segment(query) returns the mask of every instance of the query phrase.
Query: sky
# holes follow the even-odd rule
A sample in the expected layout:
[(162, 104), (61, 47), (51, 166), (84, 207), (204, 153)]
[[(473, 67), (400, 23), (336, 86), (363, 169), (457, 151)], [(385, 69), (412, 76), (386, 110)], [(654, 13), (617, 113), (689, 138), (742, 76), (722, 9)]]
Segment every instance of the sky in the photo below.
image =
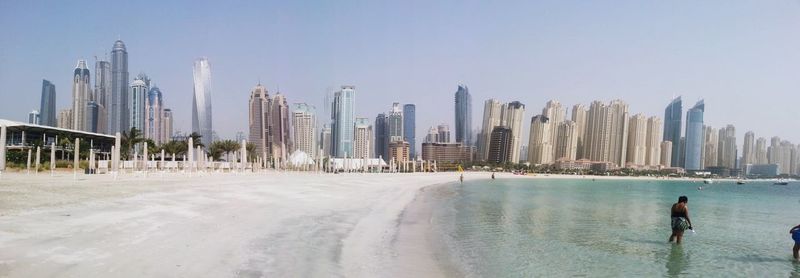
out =
[(305, 102), (316, 106), (320, 125), (327, 119), (322, 107), (325, 93), (346, 84), (356, 86), (356, 116), (371, 118), (390, 110), (393, 102), (416, 104), (417, 143), (421, 141), (429, 127), (446, 122), (454, 133), (454, 94), (460, 82), (468, 86), (473, 100), (473, 128), (480, 128), (484, 101), (492, 97), (504, 102), (519, 100), (526, 105), (526, 119), (540, 113), (547, 100), (554, 99), (569, 107), (575, 104), (624, 99), (632, 112), (663, 117), (665, 107), (674, 96), (682, 95), (685, 110), (702, 98), (706, 102), (705, 124), (715, 127), (734, 124), (740, 148), (744, 131), (753, 130), (758, 138), (777, 136), (800, 144), (800, 128), (796, 124), (800, 82), (800, 0), (770, 1), (409, 1), (170, 1), (0, 1), (0, 103), (0, 118), (26, 122), (29, 111), (39, 108), (42, 78), (55, 83), (58, 110), (68, 107), (71, 97), (71, 76), (79, 58), (88, 60), (93, 75), (95, 57), (108, 57), (115, 40), (121, 38), (127, 46), (131, 79), (144, 71), (163, 92), (166, 106), (173, 109), (176, 130), (187, 132), (191, 130), (192, 62), (200, 56), (210, 59), (214, 128), (221, 138), (234, 138), (237, 132), (247, 132), (247, 104), (251, 89), (260, 82), (273, 94), (279, 90), (292, 103)]

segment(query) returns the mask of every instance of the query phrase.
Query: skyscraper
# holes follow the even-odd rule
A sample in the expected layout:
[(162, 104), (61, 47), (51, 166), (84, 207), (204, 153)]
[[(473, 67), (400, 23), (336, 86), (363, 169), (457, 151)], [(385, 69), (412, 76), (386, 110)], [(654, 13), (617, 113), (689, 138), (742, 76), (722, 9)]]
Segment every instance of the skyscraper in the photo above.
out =
[(209, 61), (205, 57), (195, 60), (193, 68), (193, 76), (194, 86), (192, 112), (192, 131), (197, 133), (202, 136), (201, 139), (203, 142), (210, 143), (213, 141), (212, 116), (211, 89), (211, 77)]
[(577, 146), (578, 132), (577, 125), (574, 121), (569, 120), (561, 122), (558, 126), (558, 132), (559, 136), (555, 144), (555, 161), (560, 160), (564, 160), (573, 161), (577, 159)]
[(709, 126), (705, 126), (704, 133), (705, 141), (703, 154), (703, 164), (704, 168), (712, 167), (716, 167), (718, 163), (718, 145), (719, 141), (717, 129)]
[(355, 122), (354, 131), (354, 149), (353, 158), (372, 158), (371, 150), (373, 147), (373, 136), (372, 127), (368, 118), (356, 118)]
[(268, 130), (269, 120), (269, 114), (268, 110), (269, 98), (268, 90), (260, 84), (258, 84), (251, 90), (248, 106), (248, 122), (249, 128), (248, 141), (256, 146), (256, 152), (258, 156), (268, 155), (263, 159), (269, 159), (269, 155), (271, 154)]
[(768, 162), (768, 157), (766, 139), (762, 137), (760, 137), (756, 140), (755, 155), (755, 163), (753, 164), (767, 164)]
[(497, 164), (501, 164), (511, 162), (512, 140), (512, 133), (511, 129), (504, 126), (497, 126), (492, 130), (490, 139), (489, 150), (489, 154), (487, 162)]
[(520, 160), (521, 151), (520, 150), (522, 139), (523, 126), (522, 126), (524, 115), (525, 105), (518, 101), (513, 101), (502, 106), (501, 111), (501, 125), (510, 129), (511, 135), (511, 148), (509, 152), (509, 161), (513, 163), (518, 163)]
[(145, 132), (146, 104), (147, 96), (148, 98), (149, 89), (145, 81), (137, 77), (131, 84), (128, 95), (129, 96), (128, 103), (129, 112), (128, 123), (130, 124), (130, 128), (135, 128), (143, 133)]
[(404, 140), (403, 129), (404, 131), (403, 124), (404, 123), (403, 116), (403, 112), (399, 104), (399, 103), (394, 102), (391, 110), (388, 115), (387, 120), (388, 134), (389, 142), (396, 142)]
[(321, 129), (320, 142), (320, 148), (322, 151), (324, 156), (328, 156), (332, 155), (331, 150), (332, 152), (332, 130), (330, 125), (328, 124), (324, 124), (322, 130)]
[(437, 128), (431, 127), (428, 131), (423, 143), (436, 143), (439, 141), (438, 136), (438, 132)]
[(32, 110), (28, 115), (28, 123), (30, 124), (41, 125), (40, 120), (40, 112), (37, 110)]
[(71, 108), (67, 108), (59, 111), (59, 114), (57, 118), (57, 122), (58, 122), (57, 126), (58, 128), (69, 129), (73, 129), (72, 125), (73, 123), (73, 115), (72, 110)]
[(491, 133), (495, 126), (499, 126), (501, 121), (501, 114), (502, 104), (498, 101), (494, 99), (489, 99), (484, 102), (484, 107), (482, 123), (482, 128), (477, 139), (478, 147), (478, 160), (484, 161), (488, 159), (489, 143), (491, 137)]
[(656, 166), (660, 165), (661, 159), (661, 142), (663, 135), (663, 123), (661, 119), (654, 116), (647, 119), (647, 135), (646, 166)]
[(472, 128), (471, 121), (472, 123), (471, 96), (467, 87), (459, 83), (457, 91), (455, 94), (455, 129), (456, 134), (455, 136), (456, 142), (460, 142), (467, 146), (472, 146), (471, 132)]
[(587, 119), (586, 142), (584, 152), (585, 158), (594, 161), (609, 161), (609, 153), (610, 139), (609, 128), (611, 120), (608, 106), (599, 101), (593, 101), (590, 105), (587, 115)]
[(292, 126), (294, 142), (293, 141), (294, 150), (306, 152), (310, 157), (316, 157), (316, 115), (315, 107), (305, 103), (296, 103), (292, 105)]
[(172, 139), (173, 131), (173, 126), (174, 122), (173, 118), (172, 111), (171, 109), (163, 109), (162, 124), (162, 131), (161, 133), (162, 137), (161, 142), (168, 142)]
[(609, 110), (610, 123), (609, 128), (609, 138), (610, 142), (609, 151), (609, 161), (621, 167), (626, 165), (627, 152), (628, 132), (629, 108), (627, 104), (621, 100), (612, 100), (608, 106)]
[(530, 126), (529, 143), (528, 142), (529, 149), (527, 161), (534, 165), (543, 164), (551, 164), (553, 155), (553, 147), (550, 141), (550, 130), (551, 126), (549, 122), (549, 118), (543, 115), (537, 115), (531, 118)]
[(332, 129), (333, 145), (333, 151), (336, 157), (352, 156), (353, 152), (354, 120), (355, 122), (354, 111), (354, 103), (355, 91), (354, 86), (342, 86), (341, 89), (334, 94), (334, 100), (332, 110), (334, 120)]
[(408, 142), (410, 147), (410, 154), (412, 158), (417, 155), (416, 150), (416, 144), (415, 121), (415, 112), (416, 108), (414, 104), (405, 104), (403, 107), (403, 134), (404, 140)]
[(86, 65), (85, 60), (79, 60), (73, 75), (72, 100), (72, 109), (73, 117), (72, 128), (76, 130), (87, 131), (86, 124), (87, 118), (86, 109), (90, 96), (90, 73)]
[(374, 141), (374, 153), (376, 157), (380, 157), (384, 159), (388, 159), (388, 147), (389, 141), (388, 132), (388, 121), (387, 117), (385, 113), (381, 113), (376, 116), (375, 122)]
[(130, 128), (128, 121), (129, 117), (129, 113), (127, 104), (128, 98), (129, 75), (128, 70), (128, 55), (125, 44), (121, 40), (117, 40), (114, 44), (111, 54), (111, 94), (108, 125), (108, 134), (125, 131)]
[(449, 143), (450, 141), (450, 133), (449, 126), (445, 124), (441, 124), (437, 126), (438, 136), (438, 143)]
[(627, 149), (626, 156), (627, 154), (626, 162), (632, 165), (641, 166), (646, 165), (647, 151), (647, 133), (648, 129), (647, 122), (647, 118), (641, 113), (630, 117), (629, 122)]
[(56, 117), (56, 93), (54, 84), (47, 80), (43, 79), (42, 84), (42, 90), (41, 95), (39, 115), (40, 119), (40, 125), (50, 126), (53, 127), (57, 126)]
[(86, 112), (85, 127), (86, 131), (91, 132), (97, 133), (99, 128), (100, 114), (99, 105), (95, 101), (91, 100), (91, 101), (87, 102), (86, 107), (85, 114)]
[(755, 139), (754, 132), (750, 131), (745, 133), (744, 140), (742, 160), (741, 166), (744, 168), (746, 164), (756, 164), (756, 156)]
[(98, 117), (98, 132), (106, 134), (108, 133), (109, 113), (111, 94), (111, 89), (112, 87), (111, 82), (112, 78), (111, 63), (107, 61), (99, 60), (95, 62), (95, 76), (94, 97), (94, 101), (97, 103), (99, 112)]
[(736, 140), (735, 133), (735, 127), (732, 125), (727, 125), (725, 128), (721, 128), (719, 132), (718, 155), (718, 166), (722, 167), (726, 167), (732, 169), (736, 168), (737, 152)]
[(680, 162), (680, 155), (681, 151), (679, 147), (680, 137), (681, 139), (682, 115), (682, 104), (681, 97), (679, 96), (672, 100), (665, 110), (663, 140), (672, 142), (671, 165), (673, 167), (681, 167)]
[(576, 149), (576, 158), (581, 159), (586, 157), (585, 152), (586, 136), (586, 132), (588, 117), (588, 113), (587, 109), (584, 105), (580, 104), (575, 104), (572, 109), (572, 121), (575, 122), (576, 128), (577, 145)]
[[(269, 101), (269, 128), (270, 140), (272, 153), (272, 157), (277, 158), (281, 161), (287, 160), (290, 154), (289, 151), (293, 148), (290, 136), (290, 127), (289, 108), (285, 97), (278, 91), (275, 96)], [(313, 155), (315, 153), (310, 151), (309, 155)]]
[(704, 141), (704, 122), (703, 118), (704, 110), (704, 101), (700, 100), (691, 108), (687, 110), (686, 124), (685, 159), (685, 164), (684, 168), (687, 170), (703, 170), (703, 161), (702, 161)]
[(555, 151), (557, 139), (559, 137), (558, 130), (558, 125), (564, 121), (566, 116), (566, 109), (558, 101), (554, 100), (549, 100), (546, 104), (542, 111), (542, 115), (548, 118), (547, 123), (550, 125), (548, 129), (549, 137), (548, 141), (552, 147), (552, 151), (549, 153), (552, 157), (546, 160), (555, 161), (555, 157), (556, 151)]
[(163, 97), (162, 93), (158, 87), (154, 86), (148, 92), (145, 108), (145, 127), (144, 132), (145, 138), (153, 140), (155, 144), (160, 144), (164, 143), (162, 133), (162, 129), (163, 103)]
[(671, 163), (672, 151), (672, 142), (670, 141), (662, 141), (661, 144), (661, 158), (660, 165), (664, 166), (665, 167), (670, 167)]

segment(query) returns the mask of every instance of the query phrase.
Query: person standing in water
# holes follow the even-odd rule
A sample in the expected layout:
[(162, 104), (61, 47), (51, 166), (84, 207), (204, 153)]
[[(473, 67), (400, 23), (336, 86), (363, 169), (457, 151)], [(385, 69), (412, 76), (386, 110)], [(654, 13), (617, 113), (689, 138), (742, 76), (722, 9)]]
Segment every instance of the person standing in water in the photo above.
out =
[(495, 178), (495, 174), (496, 173), (492, 172), (491, 179), (494, 180)]
[(675, 239), (677, 244), (681, 244), (682, 238), (685, 230), (688, 229), (693, 230), (691, 221), (689, 217), (689, 213), (687, 204), (688, 202), (688, 197), (684, 196), (680, 196), (677, 203), (673, 204), (671, 208), (671, 223), (672, 233), (669, 238), (669, 242), (673, 242)]
[(464, 178), (463, 174), (461, 174), (459, 179), (461, 184), (462, 182), (463, 184)]
[(794, 242), (793, 251), (793, 255), (794, 259), (800, 261), (800, 225), (798, 225), (790, 229), (790, 233)]

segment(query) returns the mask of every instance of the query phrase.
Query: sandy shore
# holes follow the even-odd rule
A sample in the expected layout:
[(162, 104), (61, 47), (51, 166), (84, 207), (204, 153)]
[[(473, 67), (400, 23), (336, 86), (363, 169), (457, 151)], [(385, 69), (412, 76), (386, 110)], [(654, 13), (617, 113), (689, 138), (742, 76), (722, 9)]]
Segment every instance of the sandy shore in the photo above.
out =
[(0, 180), (0, 277), (141, 277), (145, 276), (174, 277), (225, 277), (234, 276), (257, 277), (327, 277), (336, 276), (359, 277), (406, 276), (412, 268), (416, 276), (435, 277), (449, 275), (437, 265), (434, 252), (414, 238), (421, 235), (412, 228), (415, 221), (425, 221), (424, 210), (403, 212), (424, 187), (456, 181), (457, 173), (425, 174), (345, 174), (270, 173), (266, 174), (221, 174), (206, 176), (175, 174), (125, 175), (114, 181), (110, 175), (79, 176), (77, 181), (69, 174), (46, 175), (4, 174)]

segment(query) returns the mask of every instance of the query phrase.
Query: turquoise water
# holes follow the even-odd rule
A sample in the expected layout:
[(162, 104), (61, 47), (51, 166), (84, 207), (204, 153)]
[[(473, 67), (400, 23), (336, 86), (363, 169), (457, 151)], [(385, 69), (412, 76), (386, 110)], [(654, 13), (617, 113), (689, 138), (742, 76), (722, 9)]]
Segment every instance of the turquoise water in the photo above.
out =
[[(800, 276), (800, 264), (793, 262), (791, 252), (793, 243), (787, 230), (800, 222), (800, 185), (776, 186), (768, 182), (739, 185), (723, 182), (707, 185), (682, 181), (649, 181), (538, 179), (499, 179), (467, 182), (442, 188), (434, 209), (433, 227), (449, 255), (449, 261), (467, 277), (568, 277), (572, 276), (605, 277), (675, 277), (777, 277)], [(670, 231), (669, 209), (681, 194), (688, 196), (690, 213), (697, 234), (685, 234), (683, 245), (667, 244)]]

